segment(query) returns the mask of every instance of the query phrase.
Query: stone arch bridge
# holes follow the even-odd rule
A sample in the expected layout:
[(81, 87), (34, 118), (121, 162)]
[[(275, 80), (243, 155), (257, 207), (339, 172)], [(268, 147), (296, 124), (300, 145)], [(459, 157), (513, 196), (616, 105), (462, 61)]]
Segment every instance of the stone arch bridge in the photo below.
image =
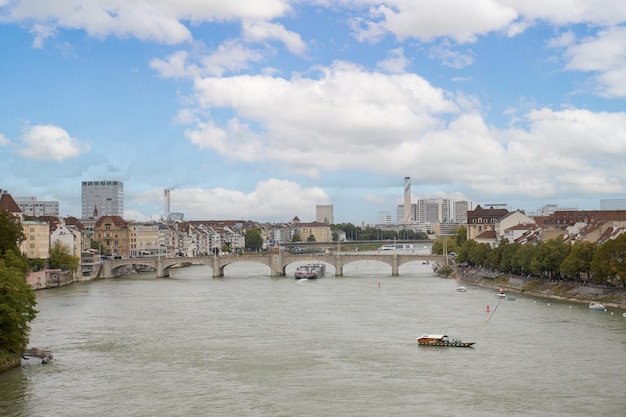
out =
[(213, 277), (224, 277), (224, 268), (231, 264), (239, 262), (255, 262), (268, 266), (270, 270), (270, 276), (286, 276), (286, 267), (293, 263), (306, 261), (311, 262), (319, 262), (332, 265), (335, 269), (335, 276), (343, 276), (343, 266), (356, 261), (370, 260), (385, 263), (391, 266), (391, 276), (399, 276), (399, 266), (405, 263), (416, 261), (425, 261), (443, 264), (446, 257), (439, 255), (431, 255), (387, 253), (377, 254), (341, 253), (336, 254), (297, 255), (293, 254), (262, 254), (207, 256), (186, 257), (136, 258), (107, 260), (102, 262), (99, 278), (112, 278), (120, 275), (123, 267), (144, 265), (155, 269), (157, 278), (168, 277), (170, 268), (175, 265), (179, 265), (184, 263), (208, 265), (213, 269)]

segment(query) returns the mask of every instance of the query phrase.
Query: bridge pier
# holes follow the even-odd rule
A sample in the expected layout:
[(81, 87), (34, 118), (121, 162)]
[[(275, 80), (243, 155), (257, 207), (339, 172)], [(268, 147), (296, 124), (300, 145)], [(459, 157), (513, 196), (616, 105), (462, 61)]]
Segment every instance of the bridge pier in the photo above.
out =
[(219, 264), (219, 260), (217, 256), (213, 256), (213, 266), (212, 264), (213, 277), (223, 277), (224, 275), (224, 266), (220, 266)]
[(271, 271), (270, 276), (274, 277), (277, 276), (284, 276), (286, 275), (285, 271), (285, 267), (283, 267), (282, 262), (282, 256), (279, 254), (272, 254), (271, 256), (270, 267)]
[(156, 263), (156, 278), (162, 278), (169, 277), (169, 268), (167, 268), (167, 269), (163, 267), (163, 259), (159, 258)]
[(343, 276), (343, 260), (341, 256), (341, 254), (337, 254), (335, 263), (335, 276)]
[(399, 258), (397, 254), (395, 254), (392, 260), (392, 276), (399, 276)]

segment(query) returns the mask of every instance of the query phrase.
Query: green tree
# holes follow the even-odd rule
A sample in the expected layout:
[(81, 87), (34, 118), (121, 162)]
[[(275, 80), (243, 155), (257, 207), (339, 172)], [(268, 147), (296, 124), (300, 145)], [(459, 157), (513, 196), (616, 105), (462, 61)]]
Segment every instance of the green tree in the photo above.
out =
[(261, 249), (263, 245), (263, 239), (259, 230), (254, 228), (246, 230), (245, 239), (245, 247), (253, 251), (257, 251)]
[[(35, 308), (36, 302), (34, 293), (26, 281), (23, 271), (19, 268), (6, 265), (9, 263), (0, 257), (0, 351), (15, 353), (19, 353), (23, 352), (29, 342), (30, 322), (36, 317), (37, 311)], [(11, 253), (8, 257), (16, 256)]]
[(67, 270), (75, 272), (78, 270), (80, 263), (79, 257), (71, 255), (70, 248), (59, 240), (55, 240), (52, 246), (49, 251), (50, 261), (50, 269), (56, 269)]
[(0, 210), (0, 256), (2, 256), (9, 251), (13, 252), (16, 256), (20, 256), (19, 246), (26, 238), (23, 231), (21, 222), (16, 218), (11, 215), (5, 210)]
[(591, 264), (598, 246), (596, 244), (586, 241), (577, 241), (572, 246), (570, 251), (563, 261), (560, 266), (560, 272), (569, 277), (574, 277), (580, 279), (581, 273), (589, 273), (591, 270)]
[(527, 275), (531, 273), (530, 264), (532, 259), (534, 255), (535, 250), (535, 246), (530, 244), (523, 244), (514, 252), (513, 257), (511, 261), (511, 267), (515, 270), (517, 274), (523, 275)]
[(486, 262), (486, 266), (492, 269), (496, 270), (500, 270), (502, 262), (502, 257), (505, 250), (509, 244), (508, 239), (502, 239), (498, 245), (490, 250)]
[(461, 226), (457, 228), (453, 229), (454, 239), (458, 249), (459, 248), (467, 241), (467, 227), (465, 226)]
[(301, 237), (299, 232), (296, 231), (293, 235), (292, 238), (292, 242), (299, 242), (301, 241)]
[(560, 266), (569, 253), (570, 249), (570, 245), (561, 239), (551, 239), (545, 242), (541, 241), (537, 244), (533, 258), (531, 261), (530, 266), (532, 272), (538, 275), (546, 274), (550, 278), (552, 278), (560, 272)]
[(442, 265), (437, 271), (438, 274), (447, 277), (449, 277), (453, 272), (454, 271), (452, 267), (448, 265)]
[(312, 234), (307, 238), (307, 242), (315, 242), (316, 240), (315, 236)]
[(467, 263), (474, 266), (486, 266), (487, 260), (491, 251), (491, 247), (487, 244), (483, 243), (479, 243), (472, 239), (467, 241), (457, 250), (456, 263)]
[(617, 285), (622, 285), (626, 284), (626, 234), (623, 234), (615, 239), (610, 240), (599, 246), (591, 264), (591, 268), (593, 275), (593, 281), (601, 283), (614, 283)]
[(444, 254), (444, 247), (449, 255), (450, 252), (458, 252), (458, 247), (453, 237), (449, 236), (444, 236), (433, 241), (431, 252), (434, 254), (440, 255)]

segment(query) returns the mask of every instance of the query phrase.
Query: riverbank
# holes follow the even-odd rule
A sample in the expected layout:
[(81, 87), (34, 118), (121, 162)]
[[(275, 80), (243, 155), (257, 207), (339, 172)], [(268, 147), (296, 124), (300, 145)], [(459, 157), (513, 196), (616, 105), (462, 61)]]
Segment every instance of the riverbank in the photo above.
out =
[(20, 366), (21, 362), (21, 356), (16, 354), (2, 351), (0, 354), (0, 373), (16, 367)]
[(547, 281), (524, 277), (494, 273), (480, 269), (456, 267), (456, 278), (460, 281), (469, 284), (497, 290), (501, 288), (507, 293), (525, 294), (536, 297), (588, 304), (593, 301), (600, 302), (606, 306), (626, 310), (626, 290), (620, 289), (582, 285), (574, 282), (562, 281)]

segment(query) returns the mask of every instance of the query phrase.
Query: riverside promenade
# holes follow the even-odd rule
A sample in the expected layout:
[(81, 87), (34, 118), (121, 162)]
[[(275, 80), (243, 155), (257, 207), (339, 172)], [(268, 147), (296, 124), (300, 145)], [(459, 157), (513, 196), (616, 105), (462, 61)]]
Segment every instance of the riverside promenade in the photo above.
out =
[(471, 268), (456, 267), (456, 279), (464, 283), (497, 290), (501, 288), (507, 293), (522, 294), (542, 298), (587, 304), (593, 301), (601, 302), (608, 307), (626, 310), (626, 289), (589, 285), (582, 285), (578, 282), (566, 281), (551, 281), (530, 277), (524, 277)]

